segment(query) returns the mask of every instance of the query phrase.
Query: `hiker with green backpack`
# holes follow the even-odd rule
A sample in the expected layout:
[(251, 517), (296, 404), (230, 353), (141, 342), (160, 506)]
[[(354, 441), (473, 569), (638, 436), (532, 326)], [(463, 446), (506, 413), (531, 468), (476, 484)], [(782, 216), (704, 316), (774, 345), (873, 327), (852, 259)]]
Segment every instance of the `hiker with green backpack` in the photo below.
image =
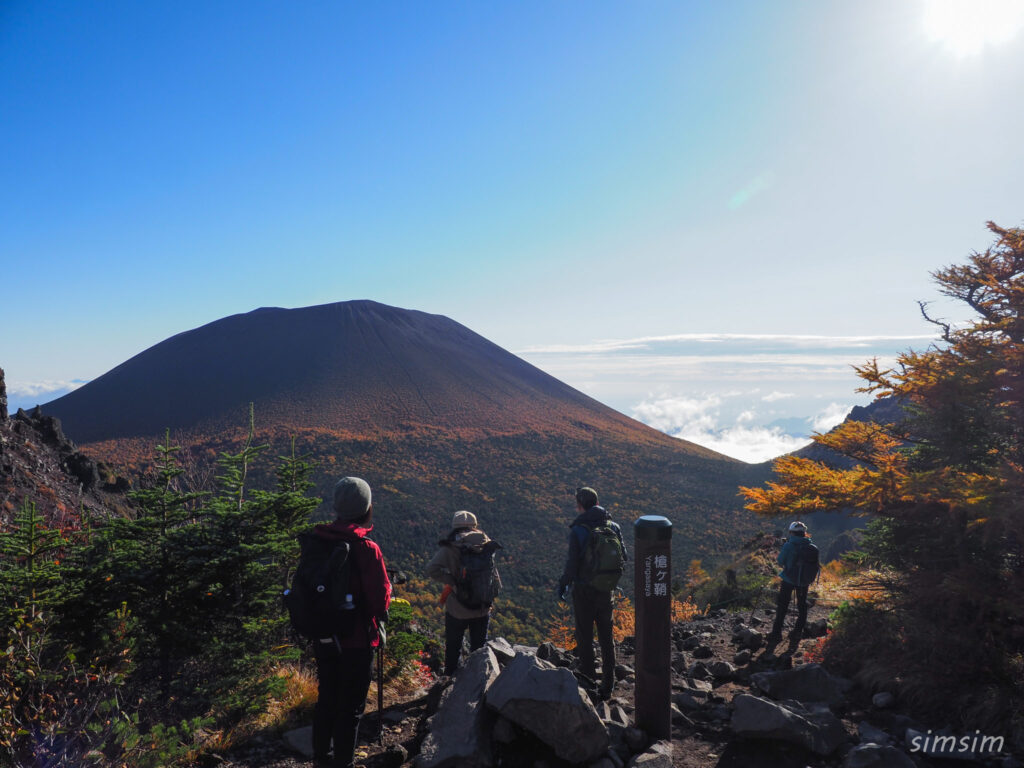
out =
[(470, 652), (477, 650), (486, 642), (491, 609), (495, 598), (501, 587), (501, 580), (494, 562), (495, 552), (502, 547), (478, 528), (476, 515), (467, 511), (458, 511), (453, 515), (452, 528), (446, 537), (439, 541), (439, 549), (427, 566), (427, 576), (446, 585), (442, 599), (445, 610), (445, 676), (454, 675), (457, 669), (465, 632), (469, 632)]
[(558, 587), (558, 599), (567, 600), (571, 592), (575, 623), (576, 653), (578, 657), (580, 673), (596, 683), (595, 661), (593, 645), (594, 627), (596, 626), (602, 661), (602, 673), (599, 695), (605, 699), (610, 697), (615, 685), (615, 656), (612, 629), (613, 602), (612, 595), (623, 572), (626, 556), (619, 526), (611, 521), (609, 513), (598, 504), (598, 495), (591, 487), (578, 488), (575, 495), (577, 516), (570, 526), (569, 547), (564, 571)]
[(808, 589), (820, 572), (818, 548), (811, 542), (807, 526), (798, 520), (789, 525), (789, 536), (780, 551), (777, 561), (783, 568), (780, 574), (781, 579), (773, 627), (766, 640), (769, 648), (781, 642), (783, 626), (794, 591), (797, 599), (797, 618), (790, 636), (790, 642), (799, 641), (806, 623), (808, 607), (807, 600)]

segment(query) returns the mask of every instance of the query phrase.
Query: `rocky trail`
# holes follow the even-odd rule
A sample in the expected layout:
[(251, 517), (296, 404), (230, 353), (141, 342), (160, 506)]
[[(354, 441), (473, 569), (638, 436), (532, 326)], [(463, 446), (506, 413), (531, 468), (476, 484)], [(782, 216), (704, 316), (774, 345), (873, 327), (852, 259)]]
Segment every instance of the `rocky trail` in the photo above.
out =
[[(510, 645), (499, 637), (468, 658), (455, 678), (441, 680), (417, 697), (385, 707), (383, 745), (377, 745), (377, 714), (371, 711), (364, 719), (357, 762), (369, 768), (424, 768), (504, 766), (508, 768), (826, 768), (908, 768), (939, 765), (950, 768), (960, 765), (1021, 768), (1019, 758), (1005, 751), (985, 757), (925, 754), (923, 737), (942, 726), (917, 723), (899, 712), (891, 692), (859, 690), (852, 682), (832, 676), (814, 661), (818, 641), (827, 631), (825, 609), (813, 605), (803, 639), (768, 650), (763, 643), (772, 619), (772, 608), (740, 613), (716, 612), (673, 627), (673, 704), (671, 741), (653, 742), (633, 725), (634, 659), (631, 637), (619, 645), (616, 689), (608, 702), (578, 686), (572, 655), (547, 643), (537, 648)], [(310, 764), (300, 753), (308, 747), (308, 728), (277, 737), (268, 735), (234, 752), (222, 766), (294, 768)]]

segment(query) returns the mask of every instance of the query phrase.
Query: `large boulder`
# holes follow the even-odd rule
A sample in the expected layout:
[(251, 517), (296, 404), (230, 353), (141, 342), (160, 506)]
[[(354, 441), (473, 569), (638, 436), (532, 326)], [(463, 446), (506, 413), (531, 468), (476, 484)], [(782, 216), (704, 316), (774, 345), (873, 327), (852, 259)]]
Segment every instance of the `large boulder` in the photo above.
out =
[(777, 740), (797, 744), (819, 755), (826, 756), (831, 754), (845, 741), (845, 733), (841, 721), (832, 714), (826, 705), (814, 703), (805, 704), (795, 701), (774, 702), (748, 694), (740, 694), (733, 699), (734, 709), (730, 727), (737, 736)]
[(830, 675), (820, 664), (806, 664), (787, 670), (762, 672), (751, 675), (750, 681), (759, 690), (775, 700), (785, 700), (790, 699), (802, 702), (825, 702), (832, 706), (841, 704), (852, 685), (850, 681)]
[(428, 720), (428, 732), (415, 763), (418, 768), (489, 768), (493, 763), (490, 746), (488, 717), (483, 703), (487, 692), (499, 676), (501, 670), (491, 647), (485, 646), (471, 654), (455, 676), (454, 683), (443, 691), (438, 711)]
[(574, 763), (584, 763), (597, 760), (608, 750), (609, 735), (595, 708), (570, 671), (555, 666), (531, 655), (519, 654), (504, 669), (485, 694), (487, 706), (533, 735), (552, 749), (559, 758)]

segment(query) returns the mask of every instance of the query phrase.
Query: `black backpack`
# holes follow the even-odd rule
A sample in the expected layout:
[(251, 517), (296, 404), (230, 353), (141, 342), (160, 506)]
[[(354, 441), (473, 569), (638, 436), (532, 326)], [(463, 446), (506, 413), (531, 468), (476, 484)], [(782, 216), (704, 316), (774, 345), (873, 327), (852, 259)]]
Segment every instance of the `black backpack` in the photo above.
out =
[(464, 547), (453, 544), (459, 553), (460, 561), (459, 571), (455, 575), (455, 596), (465, 607), (474, 610), (491, 606), (496, 596), (498, 589), (495, 561), (495, 552), (502, 547), (496, 542), (491, 540), (480, 547)]
[(610, 592), (615, 589), (623, 573), (625, 560), (625, 552), (619, 534), (611, 525), (605, 523), (589, 529), (586, 541), (583, 548), (579, 577), (581, 582), (597, 590)]
[(338, 639), (351, 635), (359, 624), (357, 616), (363, 613), (356, 608), (360, 596), (353, 585), (350, 543), (343, 541), (330, 541), (308, 532), (298, 535), (301, 550), (300, 559), (290, 587), (284, 591), (284, 603), (295, 631), (306, 638), (317, 639), (332, 637)]
[(796, 569), (797, 586), (809, 586), (820, 573), (819, 548), (809, 541), (803, 546), (798, 548), (797, 552)]

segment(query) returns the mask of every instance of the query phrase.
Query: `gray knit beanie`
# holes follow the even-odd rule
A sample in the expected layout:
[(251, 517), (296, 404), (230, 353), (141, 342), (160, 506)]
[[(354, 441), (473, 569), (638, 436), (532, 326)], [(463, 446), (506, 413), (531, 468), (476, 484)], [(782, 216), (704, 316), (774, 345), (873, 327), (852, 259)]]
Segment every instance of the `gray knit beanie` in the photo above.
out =
[(356, 477), (343, 477), (335, 485), (333, 495), (333, 508), (339, 520), (355, 520), (361, 518), (369, 511), (372, 501), (370, 485), (364, 480)]

